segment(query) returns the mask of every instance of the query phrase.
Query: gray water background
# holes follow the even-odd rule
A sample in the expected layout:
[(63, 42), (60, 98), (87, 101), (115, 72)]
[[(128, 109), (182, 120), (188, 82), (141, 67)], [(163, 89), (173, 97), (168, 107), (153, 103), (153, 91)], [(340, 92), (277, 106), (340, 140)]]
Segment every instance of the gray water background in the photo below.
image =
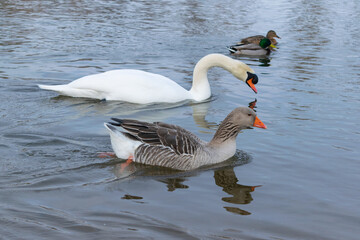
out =
[[(360, 142), (360, 61), (359, 38), (360, 2), (356, 0), (342, 2), (333, 0), (307, 1), (298, 0), (276, 1), (93, 1), (5, 0), (0, 3), (0, 239), (358, 239), (360, 232), (359, 150)], [(53, 92), (40, 90), (35, 84), (63, 84), (83, 76), (114, 69), (133, 68), (161, 74), (171, 78), (187, 89), (191, 87), (193, 67), (200, 58), (210, 53), (228, 54), (225, 47), (247, 36), (264, 33), (273, 28), (281, 37), (277, 50), (267, 59), (236, 57), (252, 67), (259, 76), (257, 96), (244, 84), (222, 69), (213, 69), (208, 73), (213, 95), (208, 102), (201, 104), (190, 103), (143, 105), (62, 97)], [(119, 170), (122, 160), (114, 158), (98, 158), (98, 152), (111, 151), (110, 139), (102, 123), (113, 117), (132, 118), (149, 121), (164, 121), (185, 127), (205, 140), (210, 140), (217, 126), (230, 111), (239, 106), (245, 106), (257, 99), (257, 114), (269, 129), (244, 130), (238, 137), (238, 153), (234, 158), (218, 166), (185, 173), (132, 164), (124, 173)]]

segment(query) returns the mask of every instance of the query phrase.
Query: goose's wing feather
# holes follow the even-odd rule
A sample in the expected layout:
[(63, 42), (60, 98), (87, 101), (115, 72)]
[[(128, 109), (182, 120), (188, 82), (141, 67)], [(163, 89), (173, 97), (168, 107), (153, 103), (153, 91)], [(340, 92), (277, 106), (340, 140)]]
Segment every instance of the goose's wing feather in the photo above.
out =
[(113, 125), (120, 126), (124, 129), (127, 130), (129, 134), (136, 138), (140, 141), (149, 145), (163, 146), (171, 149), (175, 154), (179, 155), (184, 154), (188, 154), (193, 155), (197, 149), (203, 146), (204, 142), (195, 135), (187, 130), (176, 125), (169, 124), (158, 122), (151, 123), (128, 119), (121, 119), (113, 118), (111, 119), (117, 123), (112, 123)]
[(188, 170), (193, 168), (194, 162), (193, 155), (189, 154), (176, 154), (174, 150), (166, 146), (160, 145), (156, 145), (142, 144), (135, 150), (134, 158), (136, 162), (145, 164), (161, 166), (181, 170)]

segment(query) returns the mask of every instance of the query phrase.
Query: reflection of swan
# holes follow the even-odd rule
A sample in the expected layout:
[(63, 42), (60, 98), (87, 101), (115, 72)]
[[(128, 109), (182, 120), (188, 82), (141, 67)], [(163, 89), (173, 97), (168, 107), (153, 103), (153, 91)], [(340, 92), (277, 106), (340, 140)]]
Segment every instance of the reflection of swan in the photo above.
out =
[[(238, 107), (229, 114), (220, 125), (213, 138), (210, 142), (203, 141), (193, 134), (185, 129), (178, 126), (159, 122), (151, 123), (128, 119), (123, 119), (111, 118), (115, 122), (104, 123), (109, 132), (113, 149), (117, 157), (125, 159), (131, 159), (136, 162), (149, 165), (163, 166), (180, 170), (191, 170), (206, 165), (215, 164), (227, 160), (235, 154), (236, 150), (236, 137), (241, 130), (254, 127), (265, 128), (267, 127), (261, 122), (252, 109), (245, 107)], [(126, 132), (119, 131), (115, 126), (122, 127)]]
[(201, 59), (195, 66), (193, 74), (193, 83), (192, 87), (189, 91), (185, 89), (172, 80), (164, 76), (143, 71), (131, 69), (114, 70), (82, 77), (68, 84), (60, 85), (38, 85), (43, 89), (56, 91), (63, 95), (75, 97), (81, 97), (110, 100), (118, 100), (128, 102), (143, 104), (159, 102), (165, 102), (172, 103), (187, 100), (202, 101), (208, 99), (211, 95), (210, 87), (207, 76), (207, 71), (213, 67), (220, 67), (230, 72), (237, 78), (243, 81), (256, 92), (255, 84), (258, 80), (252, 69), (244, 63), (220, 54), (209, 54)]
[[(194, 121), (196, 124), (198, 126), (205, 129), (217, 130), (219, 125), (221, 125), (215, 122), (208, 122), (206, 119), (209, 107), (209, 102), (205, 102), (203, 103), (199, 103), (191, 104), (191, 106), (193, 110), (193, 114), (192, 114)], [(255, 108), (256, 108), (257, 99), (255, 99), (255, 100), (248, 103), (248, 107), (252, 109), (256, 112)], [(202, 131), (200, 132), (207, 133), (211, 133), (207, 131)]]
[[(197, 126), (203, 128), (203, 129), (207, 129), (216, 130), (219, 124), (218, 124), (215, 122), (208, 122), (206, 119), (206, 118), (210, 104), (209, 102), (205, 102), (203, 103), (199, 103), (191, 104), (192, 109), (193, 111), (192, 116), (194, 121)], [(213, 132), (205, 131), (200, 131), (203, 132), (207, 133), (211, 133)]]
[(258, 108), (256, 107), (257, 99), (255, 99), (255, 100), (249, 103), (248, 107), (252, 109), (256, 112), (255, 108)]

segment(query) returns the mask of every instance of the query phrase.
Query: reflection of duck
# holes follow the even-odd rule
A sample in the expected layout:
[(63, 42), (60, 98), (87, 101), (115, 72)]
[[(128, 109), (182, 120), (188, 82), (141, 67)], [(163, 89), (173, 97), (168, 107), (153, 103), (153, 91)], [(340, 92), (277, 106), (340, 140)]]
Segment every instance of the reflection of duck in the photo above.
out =
[(239, 44), (233, 45), (229, 47), (228, 48), (231, 54), (236, 55), (241, 55), (258, 56), (269, 55), (271, 51), (271, 48), (276, 48), (271, 42), (268, 38), (262, 38), (259, 43), (253, 43)]
[[(254, 44), (259, 44), (260, 40), (266, 37), (262, 35), (256, 35), (254, 36), (248, 37), (241, 40), (238, 44), (249, 44), (253, 43)], [(268, 38), (274, 46), (275, 44), (276, 46), (277, 42), (275, 38), (275, 37), (280, 39), (280, 38), (273, 29), (267, 32), (266, 38)]]
[[(178, 126), (159, 122), (150, 123), (127, 119), (121, 119), (111, 118), (116, 122), (104, 123), (110, 134), (113, 149), (117, 157), (125, 159), (133, 159), (133, 161), (144, 164), (160, 166), (172, 168), (180, 170), (189, 170), (197, 168), (201, 166), (218, 163), (230, 158), (236, 153), (236, 138), (240, 130), (253, 127), (267, 128), (257, 117), (255, 113), (252, 109), (245, 107), (239, 107), (232, 111), (223, 121), (216, 132), (212, 140), (208, 143), (200, 139), (192, 133)], [(121, 132), (115, 126), (120, 126), (128, 132)]]
[(111, 100), (115, 100), (143, 104), (161, 102), (173, 103), (187, 100), (202, 101), (208, 99), (211, 95), (211, 91), (207, 76), (208, 70), (213, 67), (220, 67), (230, 72), (237, 78), (245, 82), (256, 92), (255, 85), (257, 81), (257, 77), (249, 66), (242, 62), (228, 57), (221, 54), (209, 54), (201, 59), (195, 66), (193, 74), (193, 83), (192, 88), (188, 91), (169, 78), (161, 75), (138, 70), (130, 69), (113, 70), (102, 73), (90, 75), (80, 78), (68, 84), (60, 85), (39, 85), (41, 89), (56, 91), (63, 95), (74, 97), (80, 97)]
[(266, 57), (265, 58), (261, 58), (258, 60), (261, 64), (258, 66), (267, 67), (271, 66), (270, 62), (271, 60), (271, 59)]

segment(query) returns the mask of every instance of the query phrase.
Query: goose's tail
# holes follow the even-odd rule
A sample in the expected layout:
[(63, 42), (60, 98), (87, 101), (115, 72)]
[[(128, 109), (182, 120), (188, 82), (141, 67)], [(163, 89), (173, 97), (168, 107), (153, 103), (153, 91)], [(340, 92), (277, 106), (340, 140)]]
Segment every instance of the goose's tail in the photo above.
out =
[(104, 123), (105, 128), (109, 131), (110, 135), (111, 143), (113, 149), (115, 153), (118, 158), (127, 159), (132, 156), (134, 156), (134, 153), (136, 149), (142, 142), (139, 141), (134, 138), (129, 134), (128, 133), (119, 131), (117, 128), (110, 123)]

